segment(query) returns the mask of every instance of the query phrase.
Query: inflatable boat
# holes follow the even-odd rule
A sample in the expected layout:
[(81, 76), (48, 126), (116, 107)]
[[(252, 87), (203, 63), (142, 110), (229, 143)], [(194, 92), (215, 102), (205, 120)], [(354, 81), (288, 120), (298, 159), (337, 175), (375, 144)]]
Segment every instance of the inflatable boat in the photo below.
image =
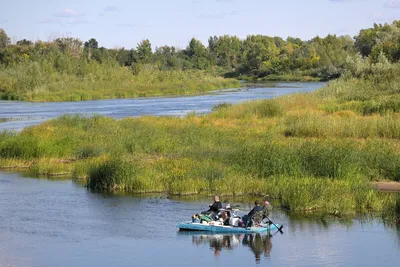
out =
[(276, 230), (281, 227), (280, 225), (268, 224), (262, 224), (262, 226), (256, 227), (247, 227), (249, 228), (235, 226), (217, 225), (207, 224), (188, 221), (186, 222), (182, 222), (177, 225), (180, 231), (204, 231), (216, 233), (241, 233), (246, 234), (261, 233)]

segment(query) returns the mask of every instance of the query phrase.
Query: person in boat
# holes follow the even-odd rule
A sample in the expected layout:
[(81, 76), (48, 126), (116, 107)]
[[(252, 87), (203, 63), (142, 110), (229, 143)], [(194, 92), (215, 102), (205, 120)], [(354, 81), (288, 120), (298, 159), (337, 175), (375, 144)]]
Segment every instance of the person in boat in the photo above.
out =
[(219, 212), (218, 217), (222, 219), (223, 225), (229, 225), (229, 220), (231, 216), (232, 209), (230, 205), (231, 204), (226, 204), (224, 208)]
[(260, 201), (256, 200), (255, 202), (255, 206), (248, 214), (243, 216), (242, 221), (244, 226), (247, 227), (251, 227), (252, 225), (252, 219), (254, 215), (260, 212), (263, 212), (264, 209), (263, 206), (260, 205)]
[(272, 206), (268, 200), (267, 198), (264, 198), (263, 212), (263, 216), (264, 218), (268, 218), (270, 214), (270, 213), (272, 210)]
[(220, 201), (219, 196), (214, 196), (214, 203), (211, 205), (209, 205), (209, 209), (206, 211), (204, 211), (201, 213), (209, 216), (214, 220), (216, 219), (216, 215), (220, 212), (219, 211), (222, 207), (222, 205)]
[(222, 207), (222, 205), (220, 201), (219, 196), (214, 196), (214, 202), (213, 204), (209, 206), (209, 210), (207, 211), (212, 212), (218, 213), (219, 211)]

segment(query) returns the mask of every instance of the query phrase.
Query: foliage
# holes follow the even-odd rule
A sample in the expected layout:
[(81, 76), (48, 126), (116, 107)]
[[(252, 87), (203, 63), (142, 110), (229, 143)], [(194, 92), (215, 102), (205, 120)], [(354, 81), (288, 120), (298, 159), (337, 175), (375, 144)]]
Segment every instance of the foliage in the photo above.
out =
[[(52, 175), (68, 173), (78, 178), (84, 178), (88, 187), (97, 190), (125, 190), (135, 192), (163, 192), (182, 195), (190, 194), (255, 195), (269, 195), (280, 200), (286, 207), (295, 212), (320, 212), (337, 216), (353, 215), (359, 212), (378, 212), (385, 218), (395, 217), (398, 201), (397, 197), (380, 194), (371, 187), (370, 182), (384, 180), (400, 181), (400, 155), (399, 151), (400, 113), (395, 104), (400, 75), (400, 66), (392, 64), (384, 72), (374, 63), (368, 63), (362, 72), (358, 69), (355, 77), (349, 71), (341, 78), (312, 93), (296, 94), (269, 100), (254, 101), (237, 105), (223, 103), (213, 108), (213, 113), (200, 116), (193, 114), (182, 118), (164, 117), (127, 118), (119, 120), (98, 116), (87, 118), (80, 116), (64, 116), (24, 130), (17, 134), (3, 132), (0, 139), (0, 163), (6, 165), (29, 164), (31, 173)], [(365, 113), (365, 106), (389, 98), (393, 103)], [(146, 81), (162, 79), (164, 71), (156, 71), (146, 77), (143, 71), (137, 76)], [(336, 201), (339, 194), (342, 201)]]
[[(4, 30), (0, 30), (0, 87), (4, 99), (18, 99), (29, 90), (31, 94), (48, 89), (40, 87), (44, 80), (49, 80), (54, 84), (60, 82), (68, 83), (72, 80), (84, 84), (88, 81), (101, 79), (103, 84), (112, 80), (119, 80), (124, 76), (123, 82), (131, 85), (134, 78), (125, 75), (123, 66), (128, 68), (134, 77), (142, 72), (157, 70), (167, 71), (178, 70), (204, 70), (213, 74), (218, 73), (230, 78), (260, 79), (265, 78), (271, 80), (283, 79), (288, 80), (329, 80), (337, 78), (349, 71), (357, 77), (360, 73), (367, 74), (367, 72), (386, 71), (390, 64), (400, 59), (400, 23), (395, 20), (392, 24), (376, 25), (369, 29), (364, 29), (353, 39), (348, 36), (328, 35), (322, 38), (318, 36), (307, 41), (292, 37), (285, 39), (261, 35), (248, 35), (244, 40), (228, 35), (209, 37), (208, 48), (193, 37), (184, 50), (169, 46), (156, 47), (153, 52), (150, 40), (142, 40), (134, 49), (108, 49), (100, 46), (96, 39), (92, 38), (85, 42), (75, 38), (58, 38), (51, 42), (38, 41), (34, 43), (25, 38), (12, 45)], [(103, 86), (112, 89), (116, 87), (108, 84)], [(92, 84), (79, 87), (94, 88)], [(76, 86), (74, 82), (67, 87)], [(28, 75), (26, 79), (19, 78)]]
[(355, 37), (355, 46), (361, 54), (366, 57), (370, 56), (373, 61), (376, 61), (378, 58), (380, 53), (383, 52), (388, 59), (392, 62), (397, 62), (400, 58), (400, 25), (399, 21), (395, 21), (391, 24), (374, 24), (374, 28), (365, 29), (361, 30), (358, 36)]

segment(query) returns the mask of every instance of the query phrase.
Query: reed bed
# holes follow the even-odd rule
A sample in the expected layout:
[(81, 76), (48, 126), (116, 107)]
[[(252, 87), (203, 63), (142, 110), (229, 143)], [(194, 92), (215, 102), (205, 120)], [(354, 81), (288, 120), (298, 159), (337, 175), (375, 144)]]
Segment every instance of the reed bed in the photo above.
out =
[[(380, 193), (371, 187), (371, 181), (391, 180), (400, 182), (400, 164), (399, 115), (394, 109), (367, 114), (349, 105), (353, 101), (368, 101), (372, 99), (358, 100), (348, 96), (356, 93), (349, 92), (358, 81), (341, 79), (313, 93), (297, 94), (270, 100), (254, 101), (237, 105), (226, 103), (216, 106), (211, 114), (198, 116), (191, 114), (183, 118), (146, 116), (138, 118), (127, 118), (118, 120), (100, 116), (87, 117), (79, 116), (63, 116), (26, 129), (17, 134), (3, 132), (0, 136), (0, 163), (5, 165), (11, 162), (32, 162), (30, 169), (35, 173), (49, 175), (57, 173), (69, 172), (72, 177), (83, 180), (92, 190), (115, 190), (141, 193), (162, 192), (174, 195), (217, 194), (231, 196), (247, 195), (258, 196), (267, 194), (277, 199), (287, 208), (296, 213), (319, 213), (337, 216), (353, 216), (358, 213), (372, 212), (386, 218), (398, 217), (400, 201), (398, 195)], [(378, 98), (394, 94), (395, 89), (377, 93)], [(326, 108), (335, 105), (347, 106), (351, 108), (333, 111)], [(371, 82), (366, 78), (360, 84)]]
[(134, 76), (129, 68), (119, 66), (114, 63), (99, 64), (95, 62), (81, 62), (72, 66), (61, 72), (56, 70), (45, 62), (31, 62), (24, 64), (19, 64), (6, 68), (0, 67), (0, 99), (7, 100), (17, 100), (41, 102), (46, 101), (77, 101), (101, 99), (124, 98), (198, 94), (217, 89), (240, 87), (239, 81), (211, 75), (203, 71), (192, 71), (172, 70), (168, 71), (152, 70), (144, 70)]

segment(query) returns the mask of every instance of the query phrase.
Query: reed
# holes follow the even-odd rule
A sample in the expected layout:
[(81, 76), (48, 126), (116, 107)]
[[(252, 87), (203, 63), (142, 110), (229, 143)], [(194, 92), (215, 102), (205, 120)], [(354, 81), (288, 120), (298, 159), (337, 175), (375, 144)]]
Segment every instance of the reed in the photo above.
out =
[[(9, 165), (13, 162), (29, 162), (32, 173), (48, 175), (65, 172), (85, 183), (91, 190), (115, 190), (140, 193), (163, 192), (172, 195), (213, 194), (238, 196), (243, 195), (259, 196), (268, 194), (296, 213), (320, 213), (337, 216), (353, 216), (357, 213), (376, 213), (385, 218), (394, 217), (398, 209), (398, 198), (394, 195), (384, 195), (374, 190), (370, 185), (371, 181), (387, 180), (400, 181), (400, 165), (399, 114), (390, 106), (391, 111), (366, 113), (356, 108), (359, 103), (394, 95), (395, 88), (391, 89), (368, 87), (364, 99), (356, 91), (363, 89), (353, 87), (377, 83), (372, 77), (340, 79), (313, 93), (291, 95), (270, 100), (254, 101), (237, 105), (225, 103), (216, 106), (211, 114), (205, 115), (191, 114), (183, 118), (146, 116), (138, 118), (113, 119), (105, 117), (62, 116), (34, 127), (26, 128), (18, 134), (3, 132), (0, 136), (0, 165)], [(386, 85), (396, 85), (396, 81), (388, 81)], [(344, 109), (327, 108), (338, 106)]]
[(44, 62), (30, 62), (23, 64), (18, 64), (5, 68), (0, 66), (0, 99), (6, 100), (41, 101), (77, 101), (101, 99), (123, 98), (199, 94), (216, 89), (240, 87), (239, 81), (211, 75), (203, 71), (183, 71), (179, 70), (163, 71), (146, 69), (135, 75), (127, 68), (118, 66), (111, 62), (102, 64), (83, 61), (72, 66), (61, 72)]

